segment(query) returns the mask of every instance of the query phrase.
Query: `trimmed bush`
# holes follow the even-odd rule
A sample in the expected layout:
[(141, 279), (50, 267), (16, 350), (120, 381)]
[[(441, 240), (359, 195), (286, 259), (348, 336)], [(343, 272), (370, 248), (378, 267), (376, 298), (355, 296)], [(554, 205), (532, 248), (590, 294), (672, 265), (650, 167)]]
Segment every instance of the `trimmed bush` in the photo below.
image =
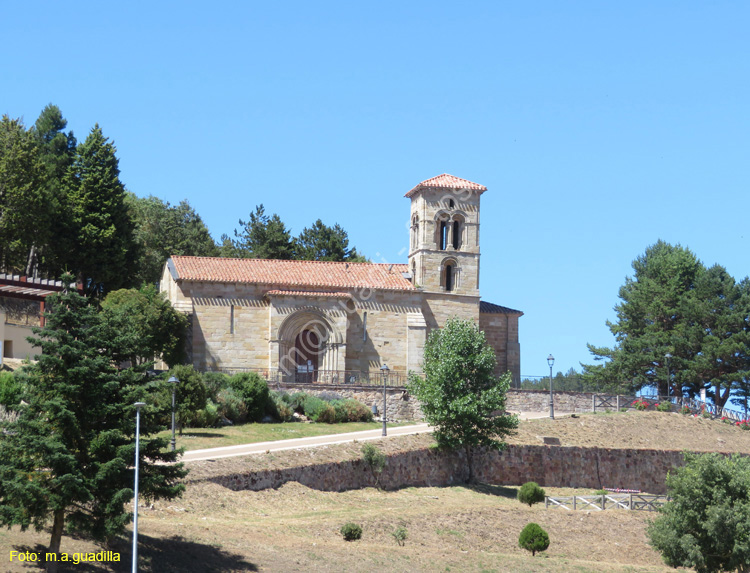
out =
[(224, 389), (229, 387), (229, 376), (223, 373), (210, 371), (204, 373), (202, 377), (207, 393), (207, 397), (216, 403), (219, 392)]
[(229, 380), (229, 385), (244, 402), (247, 410), (247, 420), (255, 422), (260, 422), (264, 416), (269, 395), (269, 391), (267, 383), (261, 376), (254, 372), (249, 373), (239, 373), (232, 376)]
[(289, 422), (294, 420), (293, 415), (294, 412), (287, 402), (284, 401), (284, 397), (289, 395), (280, 393), (272, 390), (269, 394), (269, 398), (266, 409), (266, 413), (278, 421), (283, 422)]
[(362, 530), (361, 526), (351, 522), (345, 524), (341, 527), (340, 532), (345, 540), (347, 541), (360, 540), (362, 535)]
[(247, 422), (247, 408), (244, 401), (233, 388), (227, 388), (220, 391), (217, 398), (218, 402), (218, 408), (219, 414), (235, 424), (241, 424)]
[(324, 406), (319, 410), (318, 410), (316, 415), (312, 417), (313, 421), (318, 423), (322, 423), (333, 424), (337, 422), (336, 415), (336, 411), (334, 407), (329, 403), (323, 402)]
[(657, 411), (664, 412), (671, 412), (672, 408), (672, 406), (671, 402), (666, 401), (659, 404), (655, 407)]
[(548, 534), (536, 523), (529, 523), (524, 528), (520, 534), (519, 539), (519, 546), (531, 552), (533, 557), (537, 551), (541, 552), (546, 550), (549, 546), (550, 542)]
[(208, 427), (214, 427), (218, 424), (219, 418), (218, 405), (209, 398), (206, 402), (206, 407), (195, 412), (193, 420), (191, 422), (191, 427), (205, 428)]
[(545, 497), (545, 491), (535, 482), (527, 482), (521, 486), (518, 491), (517, 498), (519, 502), (530, 505), (544, 501)]

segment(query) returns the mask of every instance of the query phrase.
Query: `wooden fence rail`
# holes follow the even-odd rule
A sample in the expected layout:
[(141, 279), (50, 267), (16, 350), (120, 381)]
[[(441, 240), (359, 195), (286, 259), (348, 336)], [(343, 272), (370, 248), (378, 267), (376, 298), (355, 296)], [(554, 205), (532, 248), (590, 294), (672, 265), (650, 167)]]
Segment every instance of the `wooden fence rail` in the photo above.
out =
[(633, 510), (656, 511), (670, 499), (665, 495), (635, 494), (607, 494), (605, 495), (573, 496), (553, 497), (545, 497), (545, 508), (558, 507), (568, 510), (592, 510), (601, 511), (607, 509), (620, 509)]

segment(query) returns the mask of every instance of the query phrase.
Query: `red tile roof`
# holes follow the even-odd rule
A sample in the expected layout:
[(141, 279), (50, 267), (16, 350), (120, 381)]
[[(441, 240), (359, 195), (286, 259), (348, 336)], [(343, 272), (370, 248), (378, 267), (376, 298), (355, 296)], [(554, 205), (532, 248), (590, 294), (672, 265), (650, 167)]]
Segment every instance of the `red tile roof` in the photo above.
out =
[(405, 197), (410, 197), (418, 191), (424, 188), (440, 188), (463, 189), (478, 191), (480, 194), (487, 190), (485, 186), (445, 173), (423, 181), (405, 194)]
[(403, 273), (408, 273), (408, 264), (398, 264), (352, 263), (320, 261), (299, 261), (252, 259), (239, 259), (208, 257), (174, 256), (167, 263), (175, 280), (210, 282), (261, 284), (314, 288), (335, 289), (342, 288), (346, 289), (359, 288), (412, 291), (416, 290), (410, 280), (404, 278)]

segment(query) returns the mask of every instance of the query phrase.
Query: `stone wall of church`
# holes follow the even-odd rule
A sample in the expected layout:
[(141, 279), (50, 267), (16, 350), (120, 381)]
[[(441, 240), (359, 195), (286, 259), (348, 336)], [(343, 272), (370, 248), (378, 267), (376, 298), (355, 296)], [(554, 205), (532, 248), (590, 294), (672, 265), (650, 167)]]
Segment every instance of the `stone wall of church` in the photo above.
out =
[(474, 297), (446, 294), (428, 293), (424, 293), (422, 309), (428, 328), (428, 332), (433, 329), (442, 328), (446, 323), (448, 319), (456, 317), (465, 320), (470, 320), (476, 323), (479, 323), (479, 297)]
[(487, 341), (495, 351), (497, 359), (495, 374), (500, 375), (510, 370), (514, 382), (520, 382), (520, 347), (518, 341), (518, 315), (498, 313), (481, 313), (479, 317), (479, 327), (485, 334)]

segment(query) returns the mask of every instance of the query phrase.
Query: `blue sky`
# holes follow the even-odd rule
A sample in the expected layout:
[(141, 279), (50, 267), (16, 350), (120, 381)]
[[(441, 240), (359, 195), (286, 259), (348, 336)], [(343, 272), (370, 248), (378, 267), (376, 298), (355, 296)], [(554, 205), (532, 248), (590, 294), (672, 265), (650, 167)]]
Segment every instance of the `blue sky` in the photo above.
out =
[(606, 324), (633, 259), (659, 239), (689, 247), (707, 264), (722, 263), (738, 279), (747, 275), (750, 102), (750, 5), (742, 2), (264, 2), (2, 2), (2, 6), (5, 54), (0, 79), (0, 112), (32, 124), (46, 103), (58, 104), (80, 141), (97, 121), (117, 146), (123, 182), (138, 196), (154, 195), (174, 203), (187, 198), (218, 240), (261, 202), (296, 234), (318, 218), (344, 226), (356, 248), (377, 262), (406, 262), (409, 203), (402, 195), (420, 181), (445, 172), (488, 186), (481, 203), (482, 299), (520, 309), (522, 375), (545, 375), (549, 352), (556, 356), (555, 372), (591, 361), (585, 344), (609, 345), (614, 342)]

